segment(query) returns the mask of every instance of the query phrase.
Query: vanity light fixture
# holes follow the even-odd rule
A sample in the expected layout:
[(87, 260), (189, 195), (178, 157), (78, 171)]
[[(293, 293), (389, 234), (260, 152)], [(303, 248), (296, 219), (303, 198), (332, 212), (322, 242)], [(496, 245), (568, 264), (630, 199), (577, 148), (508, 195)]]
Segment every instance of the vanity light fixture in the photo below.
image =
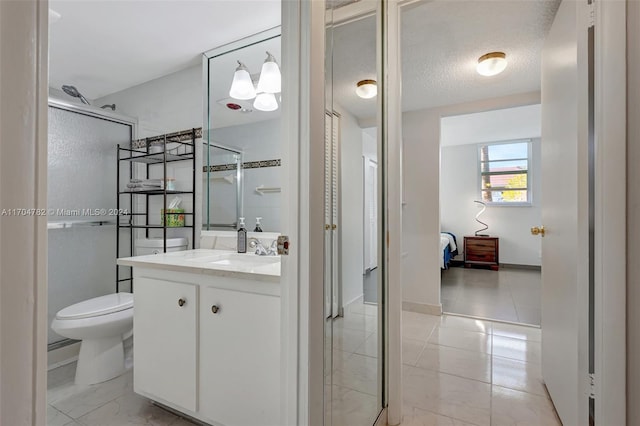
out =
[(267, 51), (267, 57), (263, 63), (259, 80), (257, 87), (257, 93), (281, 93), (281, 73), (275, 58), (271, 53)]
[(235, 71), (231, 87), (228, 95), (234, 99), (245, 100), (253, 99), (257, 95), (249, 72), (246, 66), (242, 62), (238, 61), (238, 66)]
[(256, 110), (267, 112), (274, 111), (278, 109), (278, 104), (275, 95), (272, 93), (259, 93), (254, 101), (253, 106)]
[(476, 69), (479, 74), (485, 76), (493, 76), (498, 74), (504, 71), (507, 66), (506, 54), (503, 52), (491, 52), (481, 56), (478, 60), (478, 63)]
[(367, 99), (371, 99), (377, 95), (377, 81), (370, 79), (366, 79), (358, 82), (356, 88), (356, 93), (360, 98)]

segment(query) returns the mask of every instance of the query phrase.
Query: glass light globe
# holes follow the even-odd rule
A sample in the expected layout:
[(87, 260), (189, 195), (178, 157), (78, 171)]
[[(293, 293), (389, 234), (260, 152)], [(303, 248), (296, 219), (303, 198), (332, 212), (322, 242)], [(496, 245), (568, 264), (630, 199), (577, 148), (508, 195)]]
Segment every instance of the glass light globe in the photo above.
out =
[(357, 83), (356, 94), (360, 97), (364, 99), (369, 99), (375, 97), (377, 94), (377, 82), (374, 80), (362, 80)]
[(267, 52), (267, 58), (263, 64), (257, 88), (257, 92), (270, 93), (281, 93), (281, 73), (275, 58), (271, 53)]
[(254, 108), (260, 111), (268, 112), (278, 110), (278, 104), (274, 94), (272, 93), (261, 93), (257, 95), (257, 96), (253, 104)]
[(478, 60), (477, 71), (480, 75), (487, 76), (493, 76), (498, 74), (502, 72), (506, 69), (508, 63), (507, 62), (505, 53), (501, 52), (492, 52), (481, 56)]
[(244, 64), (239, 61), (237, 66), (229, 93), (229, 96), (235, 99), (244, 100), (253, 99), (256, 95), (256, 91), (247, 68)]

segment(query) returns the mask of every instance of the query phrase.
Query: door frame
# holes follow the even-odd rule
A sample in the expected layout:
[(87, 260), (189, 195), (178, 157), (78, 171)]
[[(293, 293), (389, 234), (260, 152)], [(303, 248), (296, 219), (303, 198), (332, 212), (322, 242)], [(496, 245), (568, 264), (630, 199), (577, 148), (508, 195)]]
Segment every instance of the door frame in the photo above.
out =
[[(595, 55), (595, 116), (596, 160), (595, 164), (596, 188), (596, 218), (595, 283), (596, 296), (595, 317), (596, 339), (595, 343), (596, 377), (594, 390), (596, 397), (596, 424), (625, 424), (626, 420), (626, 227), (626, 167), (626, 69), (620, 65), (626, 63), (626, 3), (613, 0), (594, 0), (596, 32)], [(388, 107), (401, 105), (400, 39), (399, 8), (419, 0), (389, 0), (385, 3), (385, 51), (386, 73), (384, 96)], [(390, 292), (395, 280), (390, 280), (388, 335), (389, 339), (388, 368), (388, 384), (397, 391), (389, 395), (389, 424), (398, 424), (401, 419), (402, 395), (400, 309), (395, 321), (394, 311), (398, 309), (395, 299), (399, 294), (401, 308), (401, 287), (396, 294)], [(401, 116), (399, 108), (387, 111), (385, 136), (402, 141)], [(587, 7), (579, 7), (580, 22), (587, 24), (589, 11)], [(589, 389), (583, 386), (579, 391), (588, 397)], [(589, 382), (585, 376), (583, 384)], [(607, 149), (602, 148), (605, 140)]]
[(595, 136), (595, 249), (593, 254), (595, 295), (594, 309), (595, 319), (595, 413), (596, 425), (615, 424), (626, 424), (626, 383), (627, 379), (626, 362), (626, 199), (627, 88), (626, 59), (626, 2), (611, 0), (594, 0), (595, 4), (595, 91), (594, 95), (595, 105), (594, 123)]
[[(0, 2), (0, 16), (2, 20), (1, 38), (3, 67), (0, 82), (2, 113), (0, 120), (0, 154), (3, 160), (0, 175), (0, 198), (3, 208), (33, 208), (46, 211), (47, 203), (48, 65), (48, 0), (17, 2)], [(12, 390), (0, 394), (3, 423), (44, 425), (46, 421), (47, 339), (48, 328), (47, 307), (47, 215), (34, 214), (2, 219), (0, 230), (2, 241), (11, 241), (11, 250), (0, 250), (0, 262), (2, 266), (0, 303), (3, 325), (0, 335), (0, 345), (2, 349), (2, 374), (0, 378), (0, 388)], [(8, 318), (11, 325), (6, 325)]]
[(282, 1), (282, 66), (283, 84), (282, 121), (284, 141), (282, 156), (282, 195), (281, 232), (290, 237), (291, 245), (289, 256), (282, 257), (281, 276), (281, 300), (282, 306), (281, 345), (281, 416), (283, 425), (322, 425), (324, 415), (324, 293), (323, 289), (324, 263), (324, 198), (312, 195), (324, 192), (324, 164), (317, 158), (324, 158), (324, 103), (325, 1)]

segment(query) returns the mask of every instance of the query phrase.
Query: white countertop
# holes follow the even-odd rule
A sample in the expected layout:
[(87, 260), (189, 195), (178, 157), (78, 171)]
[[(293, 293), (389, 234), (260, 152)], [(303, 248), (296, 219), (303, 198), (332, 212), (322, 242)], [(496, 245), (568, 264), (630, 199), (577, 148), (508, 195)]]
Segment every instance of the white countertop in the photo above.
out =
[(253, 253), (239, 254), (231, 251), (207, 249), (190, 250), (124, 258), (117, 259), (117, 264), (127, 266), (202, 274), (251, 279), (262, 281), (279, 282), (280, 272), (280, 256), (258, 256)]

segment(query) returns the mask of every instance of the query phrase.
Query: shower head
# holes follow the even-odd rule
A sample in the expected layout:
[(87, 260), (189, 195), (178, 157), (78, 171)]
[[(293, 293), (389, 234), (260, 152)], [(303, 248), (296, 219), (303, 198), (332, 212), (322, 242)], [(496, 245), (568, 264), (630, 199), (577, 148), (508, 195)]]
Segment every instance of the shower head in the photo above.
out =
[(79, 92), (75, 86), (65, 85), (63, 85), (62, 88), (63, 91), (70, 96), (75, 97), (80, 99), (82, 103), (89, 105), (90, 105), (90, 102)]

